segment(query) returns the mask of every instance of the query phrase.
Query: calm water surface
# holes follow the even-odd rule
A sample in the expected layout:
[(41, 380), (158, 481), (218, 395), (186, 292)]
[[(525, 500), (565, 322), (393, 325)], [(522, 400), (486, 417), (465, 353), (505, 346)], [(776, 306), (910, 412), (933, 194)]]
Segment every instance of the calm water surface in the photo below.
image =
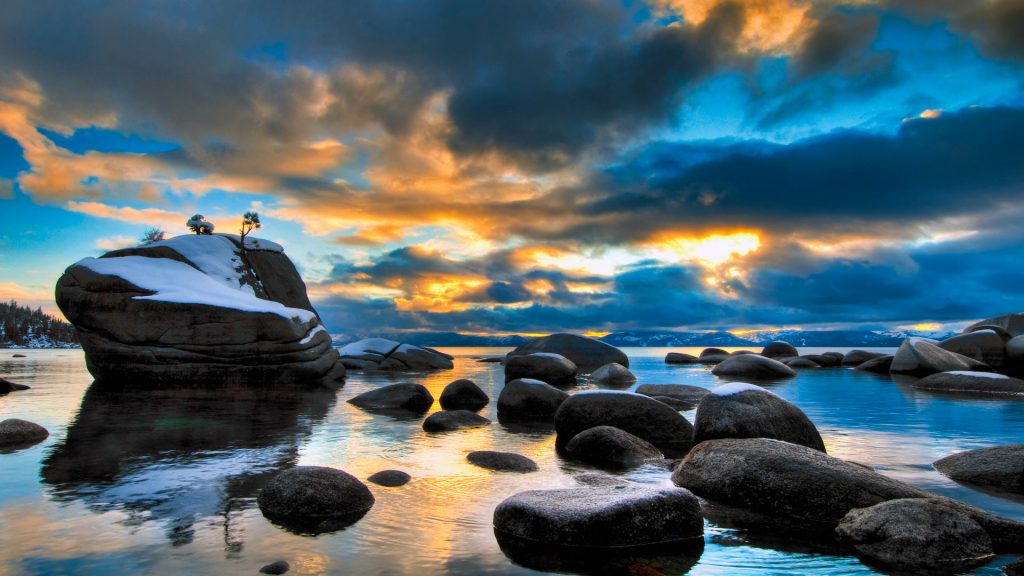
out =
[[(492, 510), (502, 499), (520, 490), (576, 486), (573, 476), (594, 470), (558, 458), (550, 431), (507, 428), (497, 422), (494, 401), (482, 413), (496, 422), (486, 428), (431, 435), (420, 430), (421, 418), (403, 419), (365, 412), (344, 401), (357, 394), (391, 382), (421, 381), (437, 398), (445, 385), (456, 378), (473, 378), (494, 400), (504, 383), (501, 364), (478, 363), (474, 358), (505, 353), (506, 349), (447, 349), (457, 357), (454, 370), (422, 376), (352, 374), (342, 390), (241, 392), (188, 390), (144, 392), (93, 388), (80, 350), (28, 350), (25, 358), (12, 358), (14, 351), (0, 349), (0, 375), (34, 389), (0, 397), (0, 419), (18, 417), (41, 423), (52, 432), (48, 440), (31, 448), (0, 455), (0, 574), (255, 574), (262, 565), (282, 558), (291, 562), (293, 574), (536, 574), (529, 566), (556, 571), (565, 558), (516, 554), (511, 561), (498, 546), (491, 525)], [(927, 394), (885, 377), (844, 369), (803, 371), (796, 379), (767, 387), (801, 407), (820, 429), (830, 454), (870, 465), (883, 474), (1024, 521), (1024, 504), (958, 486), (931, 469), (933, 460), (960, 450), (1024, 441), (1024, 400), (960, 398)], [(384, 468), (409, 471), (414, 481), (401, 488), (370, 487), (378, 502), (364, 518), (344, 531), (312, 537), (293, 534), (264, 520), (254, 502), (257, 494), (274, 472), (297, 464), (335, 466), (363, 478)], [(756, 535), (707, 523), (704, 551), (695, 556), (653, 559), (646, 564), (660, 572), (702, 574), (871, 574), (857, 559), (777, 535)], [(705, 367), (664, 365), (667, 351), (700, 352), (696, 349), (626, 349), (640, 383), (677, 383), (711, 387), (719, 382)], [(517, 452), (536, 459), (542, 471), (526, 475), (494, 473), (468, 465), (464, 454), (481, 448)], [(668, 470), (649, 465), (622, 475), (639, 483), (670, 484)], [(995, 574), (1013, 558), (1005, 556), (976, 573)]]

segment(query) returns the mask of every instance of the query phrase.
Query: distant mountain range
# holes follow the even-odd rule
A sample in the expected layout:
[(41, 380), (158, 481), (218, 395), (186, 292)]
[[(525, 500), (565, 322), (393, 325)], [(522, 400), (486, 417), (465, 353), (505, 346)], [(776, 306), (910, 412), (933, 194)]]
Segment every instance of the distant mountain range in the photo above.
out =
[[(773, 341), (784, 341), (799, 347), (898, 347), (906, 337), (925, 337), (940, 340), (956, 335), (956, 332), (882, 331), (856, 330), (765, 330), (746, 332), (739, 335), (723, 331), (711, 332), (664, 331), (650, 330), (615, 331), (599, 339), (617, 347), (759, 347)], [(412, 332), (373, 335), (420, 346), (449, 347), (515, 347), (526, 341), (527, 337), (517, 335), (495, 336), (468, 335), (449, 332)], [(340, 344), (355, 341), (356, 337), (336, 336), (335, 341)]]

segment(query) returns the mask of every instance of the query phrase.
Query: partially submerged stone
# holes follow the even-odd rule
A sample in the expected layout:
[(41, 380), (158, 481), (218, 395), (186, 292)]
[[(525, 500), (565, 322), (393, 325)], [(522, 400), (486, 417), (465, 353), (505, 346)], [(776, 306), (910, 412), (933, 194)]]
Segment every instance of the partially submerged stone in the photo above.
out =
[(340, 529), (353, 523), (366, 514), (375, 502), (373, 495), (363, 483), (350, 474), (334, 468), (315, 466), (298, 466), (277, 475), (268, 482), (257, 498), (258, 505), (264, 516), (273, 521), (300, 532), (327, 532)]
[(686, 453), (692, 443), (693, 427), (679, 412), (664, 404), (646, 396), (634, 393), (602, 390), (577, 393), (562, 403), (555, 416), (556, 446), (563, 450), (576, 434), (599, 425), (613, 426), (639, 437), (655, 446), (667, 456), (678, 456)]
[(490, 400), (489, 396), (478, 386), (473, 381), (466, 379), (461, 379), (452, 382), (445, 387), (440, 395), (439, 402), (442, 408), (446, 410), (456, 410), (461, 409), (474, 411), (479, 410), (486, 406)]
[(607, 386), (627, 386), (635, 382), (637, 378), (629, 369), (622, 365), (617, 363), (611, 363), (603, 366), (594, 371), (591, 375), (591, 380), (596, 383)]
[(44, 440), (49, 436), (49, 432), (44, 427), (32, 422), (15, 418), (0, 421), (0, 447), (12, 447), (27, 446), (39, 443)]
[(612, 426), (597, 426), (576, 434), (566, 446), (566, 453), (574, 459), (600, 468), (617, 469), (628, 468), (641, 465), (650, 460), (659, 460), (664, 458), (663, 454), (650, 443), (632, 434)]
[(698, 406), (694, 426), (694, 445), (706, 440), (724, 438), (771, 438), (802, 445), (824, 452), (825, 446), (815, 426), (797, 406), (769, 391), (751, 384), (733, 383), (714, 387), (709, 394), (703, 398)]
[(903, 374), (924, 375), (940, 372), (955, 371), (993, 371), (990, 367), (979, 361), (941, 348), (936, 344), (921, 338), (906, 338), (894, 356), (890, 372)]
[(551, 420), (562, 403), (569, 398), (568, 394), (542, 381), (530, 379), (515, 379), (505, 384), (497, 399), (497, 408), (499, 417), (503, 418), (527, 420)]
[(470, 428), (486, 426), (492, 422), (489, 419), (467, 410), (443, 410), (432, 414), (423, 422), (422, 427), (425, 432), (440, 432), (453, 431), (466, 428)]
[(1024, 380), (990, 372), (955, 371), (932, 374), (912, 384), (914, 388), (925, 390), (954, 393), (1024, 395)]
[(406, 472), (399, 470), (383, 470), (368, 476), (367, 481), (385, 487), (396, 487), (403, 486), (411, 480), (411, 476)]
[(667, 397), (672, 398), (675, 402), (668, 404), (678, 410), (688, 410), (694, 408), (710, 391), (706, 388), (695, 386), (676, 384), (644, 384), (637, 387), (635, 392), (644, 395), (663, 401), (661, 397)]
[(934, 462), (934, 466), (939, 472), (956, 481), (977, 485), (993, 487), (1013, 493), (1024, 494), (1024, 444), (1012, 444), (965, 451), (951, 455)]
[(543, 381), (552, 385), (569, 385), (575, 382), (578, 369), (574, 363), (562, 355), (551, 353), (540, 352), (528, 354), (510, 356), (505, 363), (505, 377), (507, 381), (523, 378)]
[(613, 346), (594, 338), (568, 333), (557, 333), (546, 336), (534, 338), (524, 343), (508, 354), (508, 358), (539, 352), (553, 353), (561, 355), (568, 359), (581, 369), (590, 370), (614, 362), (629, 367), (629, 360), (625, 353)]
[(453, 367), (452, 357), (435, 349), (405, 344), (382, 338), (369, 338), (348, 344), (339, 350), (340, 359), (349, 369), (415, 372), (449, 369)]
[(712, 370), (712, 374), (721, 377), (736, 379), (745, 379), (765, 381), (784, 379), (796, 376), (796, 372), (788, 366), (776, 360), (758, 355), (749, 354), (747, 355), (731, 356), (720, 363)]
[(433, 403), (433, 397), (425, 387), (419, 384), (409, 383), (399, 383), (388, 385), (362, 393), (348, 400), (351, 404), (365, 409), (376, 410), (403, 410), (415, 413), (419, 413), (427, 411)]
[(481, 451), (474, 451), (467, 454), (467, 460), (476, 466), (494, 471), (520, 473), (528, 473), (538, 471), (539, 467), (532, 459), (515, 453), (496, 451), (483, 450)]

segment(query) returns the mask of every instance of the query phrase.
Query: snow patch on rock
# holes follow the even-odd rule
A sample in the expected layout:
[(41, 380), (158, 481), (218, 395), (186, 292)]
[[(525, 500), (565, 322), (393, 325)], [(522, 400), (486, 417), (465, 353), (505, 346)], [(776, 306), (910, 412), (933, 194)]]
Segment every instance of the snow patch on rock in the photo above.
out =
[(748, 391), (755, 391), (764, 392), (775, 395), (768, 390), (759, 386), (747, 383), (735, 382), (720, 385), (710, 389), (711, 394), (718, 396), (729, 396)]
[(948, 374), (971, 377), (997, 379), (1010, 379), (1010, 377), (1002, 374), (985, 372), (967, 371), (950, 371)]

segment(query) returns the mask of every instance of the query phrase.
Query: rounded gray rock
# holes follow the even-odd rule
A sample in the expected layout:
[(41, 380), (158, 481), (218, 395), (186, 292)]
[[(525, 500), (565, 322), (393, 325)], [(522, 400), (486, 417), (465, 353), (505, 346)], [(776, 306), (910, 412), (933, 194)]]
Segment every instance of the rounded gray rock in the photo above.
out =
[(865, 361), (857, 365), (854, 369), (858, 370), (881, 374), (889, 374), (891, 370), (891, 366), (894, 358), (892, 355), (883, 355)]
[(906, 338), (895, 354), (891, 367), (891, 373), (925, 375), (938, 372), (957, 371), (992, 371), (991, 367), (979, 361), (941, 348), (937, 345), (924, 339), (918, 338)]
[(11, 418), (0, 422), (0, 446), (8, 446), (29, 445), (36, 444), (44, 440), (49, 436), (49, 432), (43, 427), (35, 423), (21, 419)]
[(313, 466), (298, 466), (277, 475), (268, 482), (257, 498), (259, 508), (265, 517), (282, 525), (302, 531), (315, 532), (335, 531), (357, 521), (373, 506), (375, 499), (365, 484), (350, 474), (336, 468)]
[(645, 384), (637, 387), (635, 391), (637, 393), (661, 400), (657, 397), (669, 397), (676, 401), (669, 405), (678, 410), (689, 410), (695, 407), (710, 391), (706, 388), (695, 386), (676, 384)]
[(399, 470), (382, 470), (368, 477), (366, 481), (385, 487), (396, 487), (403, 486), (411, 480), (411, 476), (406, 472)]
[(856, 366), (871, 359), (875, 358), (886, 355), (882, 353), (874, 352), (856, 349), (845, 354), (841, 363), (844, 366)]
[(574, 384), (578, 370), (577, 366), (567, 358), (555, 353), (539, 353), (509, 356), (504, 368), (506, 381), (523, 378), (538, 380), (554, 385), (569, 385)]
[(562, 451), (579, 432), (601, 425), (613, 426), (639, 437), (655, 446), (667, 456), (674, 457), (684, 455), (692, 444), (693, 426), (677, 411), (668, 406), (649, 397), (638, 394), (605, 390), (580, 392), (572, 396), (562, 404), (555, 415), (556, 447)]
[(515, 379), (505, 384), (497, 399), (497, 408), (499, 417), (506, 418), (530, 420), (552, 419), (561, 404), (569, 398), (568, 394), (542, 381), (531, 379)]
[(603, 366), (594, 371), (591, 375), (591, 380), (598, 384), (609, 386), (626, 386), (636, 382), (637, 378), (630, 370), (621, 364), (612, 363)]
[(771, 358), (790, 357), (794, 357), (800, 355), (797, 349), (789, 343), (781, 341), (775, 341), (765, 345), (760, 354), (765, 357)]
[(995, 487), (1013, 493), (1024, 494), (1024, 444), (1015, 444), (977, 449), (954, 454), (934, 462), (934, 467), (940, 472), (955, 481), (978, 485)]
[(445, 387), (440, 396), (439, 401), (443, 410), (458, 410), (458, 409), (475, 411), (484, 408), (490, 401), (489, 396), (478, 386), (473, 381), (466, 379), (461, 379), (452, 382)]
[(516, 356), (538, 352), (554, 353), (565, 357), (581, 369), (586, 370), (593, 369), (614, 362), (629, 367), (629, 360), (625, 353), (613, 346), (594, 338), (568, 333), (558, 333), (532, 339), (524, 343), (508, 354), (509, 358)]
[(913, 383), (913, 387), (918, 389), (954, 393), (991, 394), (1007, 394), (1020, 395), (1024, 394), (1024, 380), (1000, 374), (987, 372), (954, 371), (931, 374)]
[(732, 356), (722, 361), (712, 370), (712, 374), (721, 377), (736, 379), (767, 380), (775, 380), (789, 378), (796, 376), (796, 372), (788, 366), (776, 360), (758, 355), (749, 354), (749, 355)]
[(689, 354), (674, 352), (669, 352), (665, 358), (665, 362), (669, 364), (693, 364), (698, 362), (698, 358)]
[(939, 348), (963, 355), (986, 364), (997, 369), (1003, 366), (1006, 360), (1006, 342), (1001, 335), (992, 329), (979, 329), (974, 331), (949, 338), (938, 343)]
[(694, 425), (694, 445), (706, 440), (725, 438), (771, 438), (805, 446), (824, 452), (825, 446), (821, 437), (815, 426), (797, 406), (769, 391), (751, 384), (733, 383), (714, 388), (698, 405)]
[(515, 453), (495, 451), (474, 451), (467, 454), (467, 460), (471, 463), (482, 468), (502, 472), (527, 473), (534, 472), (540, 469), (532, 459)]
[(796, 369), (815, 369), (823, 367), (816, 362), (808, 358), (800, 357), (796, 357), (785, 361), (784, 363), (791, 368)]
[(648, 442), (632, 434), (611, 426), (596, 426), (578, 434), (566, 445), (566, 453), (574, 459), (601, 468), (620, 469), (638, 466), (649, 460), (664, 458), (663, 454), (655, 447)]
[(434, 402), (434, 398), (426, 388), (420, 384), (406, 383), (388, 385), (362, 393), (348, 400), (348, 402), (356, 406), (367, 409), (386, 410), (403, 410), (417, 413), (427, 411)]
[(427, 432), (440, 432), (453, 431), (461, 429), (485, 426), (491, 423), (489, 419), (467, 410), (444, 410), (434, 413), (425, 419), (422, 425), (423, 430)]

